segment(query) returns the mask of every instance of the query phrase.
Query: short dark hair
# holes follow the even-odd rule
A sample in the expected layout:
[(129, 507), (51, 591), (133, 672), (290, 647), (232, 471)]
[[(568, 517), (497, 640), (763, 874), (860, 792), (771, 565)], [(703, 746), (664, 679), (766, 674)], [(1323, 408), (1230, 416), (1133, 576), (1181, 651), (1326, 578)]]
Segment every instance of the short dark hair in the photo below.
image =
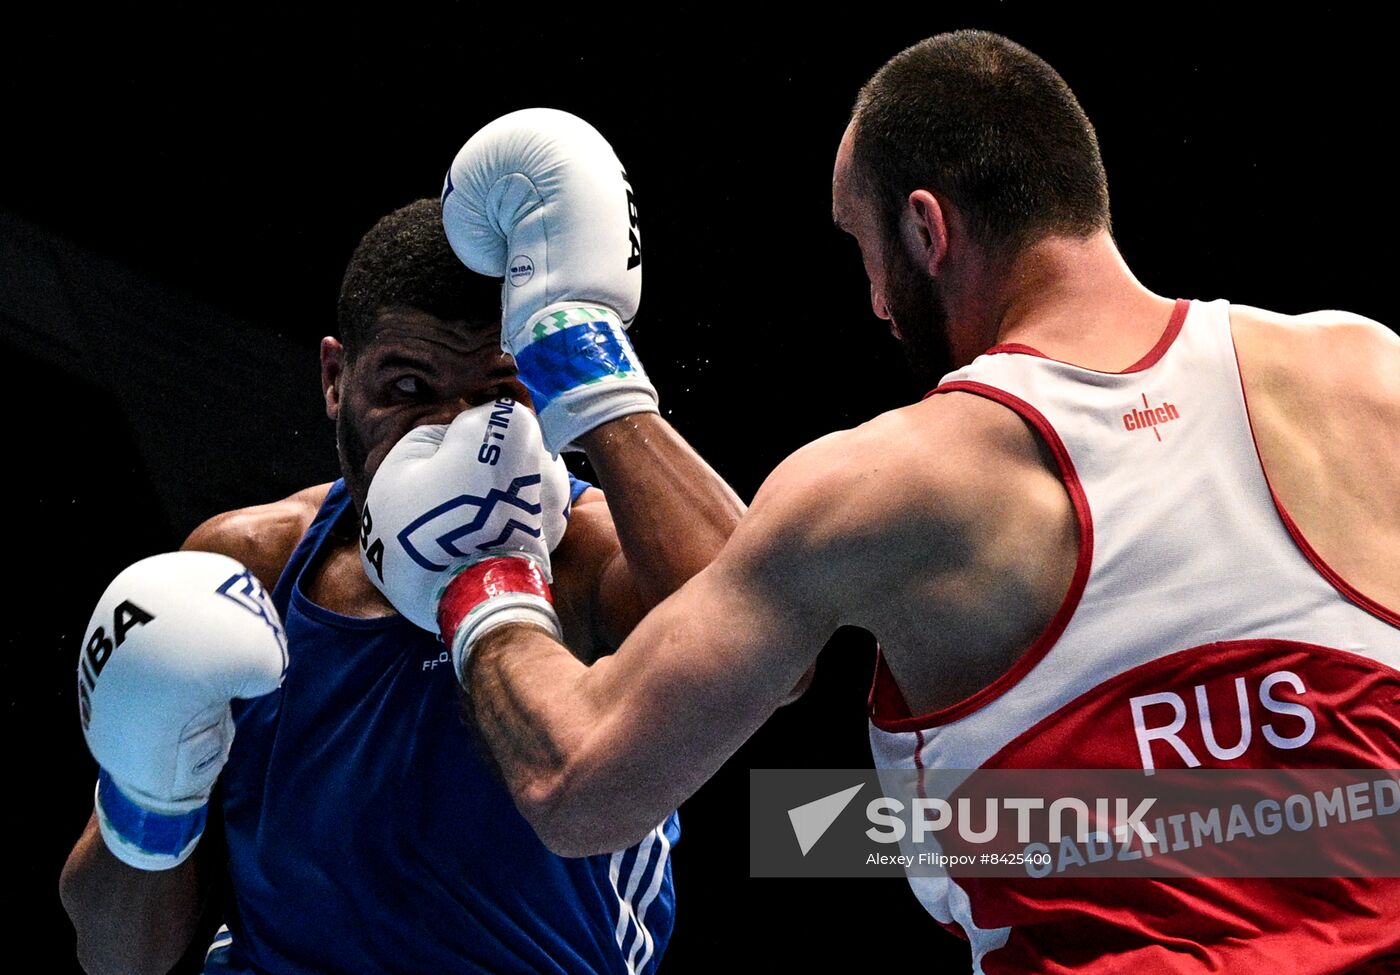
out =
[(861, 88), (853, 112), (853, 167), (859, 185), (876, 197), (885, 234), (894, 235), (910, 192), (923, 187), (945, 193), (969, 222), (969, 234), (978, 244), (1002, 256), (1012, 255), (1031, 242), (1052, 235), (1083, 237), (1111, 227), (1107, 183), (1095, 131), (1068, 85), (1048, 63), (1006, 37), (982, 31), (966, 30), (933, 36), (896, 54)]
[(342, 282), (337, 309), (338, 326), (347, 357), (353, 360), (373, 335), (381, 308), (410, 307), (448, 321), (464, 321), (478, 327), (499, 327), (501, 314), (501, 279), (479, 275), (463, 265), (451, 249), (443, 229), (441, 203), (435, 198), (420, 199), (383, 217), (365, 234), (353, 253)]

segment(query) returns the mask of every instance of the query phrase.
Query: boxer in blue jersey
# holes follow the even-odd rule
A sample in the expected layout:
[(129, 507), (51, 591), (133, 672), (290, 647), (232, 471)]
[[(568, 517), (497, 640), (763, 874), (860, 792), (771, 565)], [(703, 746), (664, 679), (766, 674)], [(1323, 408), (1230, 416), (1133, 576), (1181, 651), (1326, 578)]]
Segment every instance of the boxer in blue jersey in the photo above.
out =
[[(204, 963), (208, 975), (231, 973), (642, 973), (656, 970), (675, 915), (669, 854), (680, 833), (674, 812), (637, 844), (609, 854), (569, 859), (550, 853), (520, 814), (461, 708), (449, 648), (398, 614), (372, 582), (361, 558), (361, 518), (370, 480), (392, 446), (412, 430), (445, 424), (479, 404), (532, 398), (501, 345), (500, 283), (466, 270), (449, 249), (438, 201), (424, 200), (389, 215), (367, 234), (350, 261), (337, 310), (341, 337), (321, 342), (322, 383), (328, 416), (334, 419), (342, 478), (270, 504), (224, 513), (198, 527), (174, 559), (232, 558), (241, 606), (192, 591), (205, 562), (184, 562), (112, 611), (115, 629), (94, 628), (82, 666), (84, 727), (102, 769), (94, 816), (68, 859), (61, 882), (63, 901), (77, 929), (79, 959), (88, 972), (166, 972), (189, 950), (210, 890), (223, 888), (224, 923)], [(608, 494), (569, 477), (567, 526), (552, 554), (554, 605), (565, 641), (587, 662), (615, 647), (649, 609), (710, 561), (736, 523), (743, 507), (727, 485), (655, 414), (587, 449)], [(201, 759), (175, 774), (146, 774), (154, 760), (132, 742), (155, 741), (150, 725), (174, 721), (183, 748), (194, 723), (175, 718), (187, 693), (207, 693), (188, 713), (214, 716), (207, 732), (217, 735), (225, 712), (236, 729), (224, 763)], [(157, 647), (156, 624), (176, 608), (196, 618), (189, 636)], [(204, 669), (226, 643), (245, 655), (210, 678)]]

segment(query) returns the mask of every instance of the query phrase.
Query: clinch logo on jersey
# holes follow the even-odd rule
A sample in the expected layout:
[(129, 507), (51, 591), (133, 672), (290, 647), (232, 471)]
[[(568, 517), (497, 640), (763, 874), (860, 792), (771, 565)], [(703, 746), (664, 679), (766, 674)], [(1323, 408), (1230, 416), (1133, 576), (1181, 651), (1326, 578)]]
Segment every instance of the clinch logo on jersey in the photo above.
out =
[(1133, 431), (1151, 429), (1160, 442), (1162, 438), (1157, 426), (1180, 419), (1180, 412), (1174, 404), (1164, 401), (1160, 406), (1154, 407), (1150, 405), (1145, 394), (1142, 394), (1143, 408), (1139, 409), (1135, 407), (1129, 412), (1122, 415), (1122, 421), (1126, 430)]

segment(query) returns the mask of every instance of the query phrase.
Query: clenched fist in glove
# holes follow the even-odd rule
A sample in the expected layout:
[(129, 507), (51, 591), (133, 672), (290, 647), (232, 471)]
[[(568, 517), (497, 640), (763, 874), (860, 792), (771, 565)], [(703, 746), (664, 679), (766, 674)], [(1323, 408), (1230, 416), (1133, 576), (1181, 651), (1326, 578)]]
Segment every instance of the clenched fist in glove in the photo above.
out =
[(287, 665), (287, 650), (281, 621), (262, 585), (241, 563), (222, 555), (194, 551), (168, 553), (141, 560), (120, 573), (102, 596), (88, 626), (78, 665), (80, 715), (85, 739), (100, 768), (96, 799), (97, 820), (104, 842), (116, 857), (139, 870), (172, 869), (190, 855), (202, 834), (211, 790), (229, 754), (234, 732), (230, 699), (260, 696), (278, 689)]
[(511, 400), (504, 399), (460, 413), (450, 425), (420, 426), (409, 432), (384, 458), (370, 486), (362, 518), (361, 555), (366, 574), (400, 613), (422, 628), (438, 633), (451, 651), (459, 681), (473, 642), (488, 629), (506, 622), (534, 622), (559, 637), (558, 621), (552, 606), (549, 553), (564, 536), (569, 498), (568, 478), (563, 463), (545, 450), (534, 413)]
[(657, 412), (657, 397), (624, 331), (637, 311), (641, 288), (641, 253), (635, 199), (622, 166), (609, 144), (590, 124), (568, 113), (547, 109), (529, 109), (508, 114), (482, 128), (461, 148), (446, 178), (443, 196), (444, 230), (457, 256), (476, 272), (504, 278), (502, 346), (515, 357), (520, 377), (531, 393), (547, 448), (555, 455), (601, 424), (637, 412)]

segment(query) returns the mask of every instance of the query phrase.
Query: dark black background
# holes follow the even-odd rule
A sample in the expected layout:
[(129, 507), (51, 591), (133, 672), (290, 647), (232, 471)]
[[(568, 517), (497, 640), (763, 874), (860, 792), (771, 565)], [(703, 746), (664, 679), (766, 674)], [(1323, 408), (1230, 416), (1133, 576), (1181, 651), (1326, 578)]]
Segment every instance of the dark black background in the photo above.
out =
[[(634, 336), (671, 420), (747, 498), (778, 460), (806, 441), (917, 397), (882, 324), (873, 319), (855, 247), (829, 226), (831, 159), (858, 86), (894, 51), (936, 31), (974, 25), (1007, 33), (1059, 67), (1097, 126), (1112, 189), (1116, 240), (1143, 282), (1162, 295), (1229, 299), (1294, 312), (1340, 307), (1394, 323), (1391, 231), (1397, 212), (1386, 145), (1395, 114), (1391, 36), (1344, 6), (1312, 6), (1306, 16), (1217, 5), (1153, 5), (1124, 16), (1010, 3), (928, 6), (929, 14), (876, 24), (877, 7), (849, 8), (839, 24), (804, 17), (766, 24), (700, 6), (653, 19), (545, 21), (540, 10), (485, 15), (469, 4), (358, 19), (230, 12), (93, 23), (73, 15), (3, 31), (0, 215), (9, 214), (0, 281), (19, 280), (43, 239), (67, 254), (64, 288), (0, 288), (0, 329), (8, 467), (4, 730), (11, 789), (10, 924), (62, 972), (73, 940), (56, 896), (58, 869), (89, 812), (94, 769), (78, 735), (72, 677), (79, 632), (107, 580), (135, 557), (173, 547), (202, 518), (335, 476), (331, 427), (320, 421), (314, 363), (317, 338), (333, 332), (338, 281), (357, 238), (385, 211), (436, 191), (455, 149), (483, 122), (531, 104), (566, 108), (594, 122), (624, 160), (640, 200), (647, 285)], [(674, 857), (680, 911), (667, 971), (823, 964), (854, 951), (870, 959), (957, 960), (963, 950), (923, 913), (902, 881), (761, 881), (747, 879), (747, 768), (868, 766), (863, 705), (872, 648), (852, 633), (826, 648), (812, 693), (777, 716), (683, 810), (685, 836)], [(193, 365), (171, 385), (170, 363), (127, 330), (149, 307)], [(46, 332), (80, 320), (103, 354), (50, 353)]]

